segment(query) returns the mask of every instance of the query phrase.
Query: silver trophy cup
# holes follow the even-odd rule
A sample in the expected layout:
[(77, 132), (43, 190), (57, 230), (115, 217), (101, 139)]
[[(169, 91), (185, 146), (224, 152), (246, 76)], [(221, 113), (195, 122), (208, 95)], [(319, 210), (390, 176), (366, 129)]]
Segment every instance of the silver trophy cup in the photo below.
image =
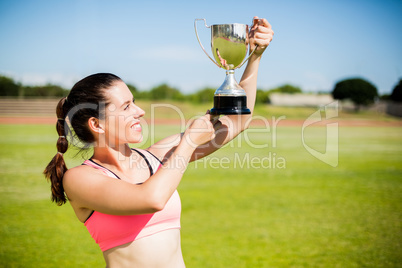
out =
[[(217, 66), (226, 70), (226, 77), (222, 85), (214, 92), (214, 106), (209, 112), (214, 115), (227, 114), (249, 114), (251, 113), (247, 106), (247, 102), (246, 93), (237, 82), (235, 79), (234, 70), (241, 67), (250, 57), (255, 52), (250, 53), (249, 57), (245, 60), (248, 50), (248, 38), (249, 26), (245, 24), (223, 24), (207, 26), (205, 19), (196, 19), (194, 23), (195, 31), (199, 44), (205, 53)], [(203, 20), (206, 28), (211, 28), (211, 48), (214, 59), (207, 53), (202, 44), (198, 35), (197, 28), (197, 21)]]

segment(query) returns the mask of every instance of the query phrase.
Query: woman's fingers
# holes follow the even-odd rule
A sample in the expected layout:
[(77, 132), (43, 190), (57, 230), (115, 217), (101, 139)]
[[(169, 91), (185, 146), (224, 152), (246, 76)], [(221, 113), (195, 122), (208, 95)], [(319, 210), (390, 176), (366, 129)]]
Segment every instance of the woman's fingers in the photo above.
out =
[(253, 34), (252, 32), (252, 36), (254, 44), (260, 46), (257, 48), (261, 51), (264, 51), (267, 46), (269, 45), (273, 38), (274, 32), (271, 25), (265, 18), (259, 19), (257, 18), (259, 17), (254, 17), (254, 23), (252, 28)]

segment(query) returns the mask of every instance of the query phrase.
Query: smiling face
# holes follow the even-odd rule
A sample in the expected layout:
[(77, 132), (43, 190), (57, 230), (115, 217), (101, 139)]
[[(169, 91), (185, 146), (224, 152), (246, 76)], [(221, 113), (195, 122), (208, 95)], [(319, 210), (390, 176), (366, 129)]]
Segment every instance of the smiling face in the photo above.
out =
[(132, 93), (130, 91), (124, 82), (119, 81), (106, 91), (106, 97), (109, 103), (106, 107), (105, 118), (102, 123), (105, 125), (104, 134), (105, 132), (105, 139), (109, 146), (116, 146), (128, 143), (137, 143), (141, 142), (143, 138), (142, 133), (142, 129), (140, 123), (140, 119), (145, 113), (141, 108), (135, 105)]

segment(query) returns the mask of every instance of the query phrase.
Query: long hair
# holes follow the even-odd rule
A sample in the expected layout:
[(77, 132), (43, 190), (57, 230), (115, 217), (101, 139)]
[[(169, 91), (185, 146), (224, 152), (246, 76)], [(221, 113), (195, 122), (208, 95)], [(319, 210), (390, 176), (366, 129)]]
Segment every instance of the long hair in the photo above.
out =
[[(74, 85), (67, 97), (63, 97), (58, 103), (56, 110), (57, 119), (56, 129), (59, 136), (56, 144), (57, 152), (47, 166), (43, 172), (45, 176), (51, 183), (51, 200), (60, 206), (66, 203), (67, 199), (63, 186), (63, 177), (67, 170), (63, 155), (67, 150), (69, 146), (67, 138), (72, 132), (82, 142), (86, 144), (90, 144), (94, 142), (95, 138), (91, 132), (88, 125), (88, 120), (93, 117), (98, 119), (104, 117), (104, 111), (99, 107), (102, 102), (106, 107), (109, 103), (104, 92), (115, 83), (122, 80), (117, 76), (109, 73), (97, 73), (89, 76), (81, 80)], [(73, 131), (70, 130), (67, 122), (67, 118), (70, 123)], [(70, 116), (70, 111), (73, 111), (74, 116)]]

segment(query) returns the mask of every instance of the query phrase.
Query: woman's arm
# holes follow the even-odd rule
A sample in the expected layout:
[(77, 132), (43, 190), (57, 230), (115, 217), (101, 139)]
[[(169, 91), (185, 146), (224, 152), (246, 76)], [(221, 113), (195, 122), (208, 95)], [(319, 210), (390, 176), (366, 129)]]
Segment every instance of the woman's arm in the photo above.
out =
[[(202, 158), (212, 153), (233, 139), (248, 127), (252, 118), (256, 96), (257, 79), (259, 64), (263, 53), (271, 41), (274, 33), (271, 26), (266, 19), (259, 19), (258, 17), (254, 17), (253, 25), (249, 34), (250, 44), (250, 51), (253, 51), (256, 45), (258, 45), (254, 53), (250, 58), (248, 62), (240, 82), (240, 86), (245, 90), (247, 97), (247, 106), (251, 111), (252, 113), (248, 115), (227, 115), (220, 118), (220, 128), (217, 130), (215, 138), (209, 142), (198, 147), (194, 152), (191, 158), (192, 161)], [(153, 145), (148, 149), (153, 153), (162, 159), (172, 153), (180, 140), (182, 134), (178, 134), (169, 137), (158, 142)]]
[(63, 180), (64, 189), (71, 203), (74, 203), (74, 208), (88, 209), (95, 210), (102, 213), (117, 215), (128, 215), (153, 213), (157, 211), (162, 210), (178, 186), (194, 151), (199, 145), (207, 142), (214, 138), (215, 131), (210, 121), (210, 116), (203, 116), (193, 122), (183, 135), (180, 142), (158, 171), (141, 185), (132, 184), (121, 180), (113, 179), (96, 171), (92, 168), (84, 165), (68, 170), (64, 175)]

